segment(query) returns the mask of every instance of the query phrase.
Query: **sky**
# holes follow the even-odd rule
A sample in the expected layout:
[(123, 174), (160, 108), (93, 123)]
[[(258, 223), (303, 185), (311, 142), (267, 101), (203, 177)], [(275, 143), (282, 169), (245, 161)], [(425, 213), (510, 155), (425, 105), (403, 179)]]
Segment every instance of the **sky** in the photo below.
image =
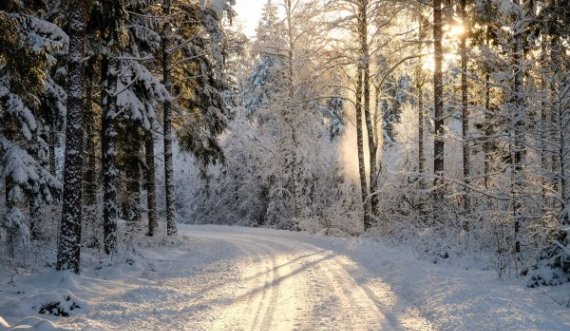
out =
[(257, 26), (261, 13), (263, 6), (268, 0), (236, 0), (236, 4), (234, 7), (238, 14), (238, 19), (243, 25), (244, 31), (247, 36), (251, 37), (255, 35), (255, 30)]

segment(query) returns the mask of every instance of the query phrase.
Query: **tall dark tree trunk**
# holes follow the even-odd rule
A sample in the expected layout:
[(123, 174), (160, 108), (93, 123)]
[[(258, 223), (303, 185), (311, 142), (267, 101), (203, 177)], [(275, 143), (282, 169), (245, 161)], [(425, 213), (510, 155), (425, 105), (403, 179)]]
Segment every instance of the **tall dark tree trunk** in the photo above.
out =
[(460, 15), (462, 19), (465, 31), (460, 40), (460, 52), (462, 73), (461, 78), (461, 92), (462, 124), (463, 159), (463, 180), (466, 185), (464, 199), (464, 209), (466, 213), (471, 213), (471, 199), (469, 190), (469, 186), (471, 181), (470, 168), (470, 161), (471, 153), (469, 133), (469, 109), (467, 72), (468, 68), (467, 45), (467, 40), (469, 37), (469, 27), (467, 14), (466, 11), (466, 0), (461, 0), (460, 7)]
[(154, 141), (152, 129), (145, 133), (145, 148), (146, 170), (146, 180), (147, 202), (148, 229), (147, 236), (154, 236), (155, 232), (158, 227), (158, 225), (156, 195), (156, 185), (155, 162)]
[[(418, 65), (416, 75), (416, 83), (418, 103), (418, 178), (418, 189), (422, 191), (426, 189), (426, 184), (424, 179), (425, 173), (425, 164), (426, 160), (425, 151), (425, 127), (424, 90), (424, 84), (425, 84), (423, 68), (423, 43), (426, 37), (426, 31), (425, 33), (426, 24), (424, 16), (421, 13), (418, 18), (418, 54), (420, 54), (418, 58)], [(417, 208), (419, 217), (422, 223), (426, 223), (427, 219), (425, 209), (426, 209), (425, 200), (422, 193), (420, 196)]]
[[(540, 146), (541, 168), (545, 173), (543, 173), (541, 181), (541, 197), (543, 206), (542, 211), (544, 215), (549, 208), (550, 201), (547, 197), (547, 187), (550, 183), (550, 173), (548, 173), (550, 169), (547, 147), (547, 139), (549, 138), (550, 126), (548, 115), (548, 102), (546, 96), (544, 96), (541, 101), (540, 108), (540, 130), (539, 134), (540, 140)], [(544, 68), (541, 66), (540, 77), (541, 90), (545, 92), (549, 90), (549, 76)], [(547, 63), (547, 37), (543, 36), (541, 43), (540, 65)]]
[(83, 185), (84, 203), (85, 223), (91, 231), (91, 238), (88, 238), (88, 245), (92, 247), (99, 247), (99, 243), (100, 225), (97, 219), (97, 167), (96, 142), (98, 135), (98, 131), (95, 124), (95, 110), (93, 106), (93, 83), (91, 79), (86, 79), (85, 84), (86, 93), (84, 123), (85, 129), (84, 146), (86, 159), (84, 163), (84, 172)]
[[(30, 234), (31, 240), (36, 241), (42, 239), (41, 222), (42, 219), (41, 214), (41, 202), (40, 191), (39, 187), (33, 187), (33, 195), (30, 199), (30, 216), (29, 214), (30, 222)], [(46, 165), (41, 158), (40, 153), (39, 128), (34, 132), (34, 134), (31, 149), (32, 149), (31, 154), (33, 157), (41, 163), (42, 167), (46, 167)]]
[(142, 225), (141, 200), (141, 179), (142, 171), (141, 167), (142, 163), (141, 152), (141, 140), (143, 137), (139, 128), (133, 128), (128, 130), (127, 144), (125, 145), (126, 163), (126, 190), (128, 195), (127, 218), (129, 229), (132, 233), (138, 233)]
[(49, 165), (49, 170), (52, 175), (56, 178), (56, 152), (57, 138), (55, 114), (53, 119), (51, 117), (51, 122), (49, 126), (49, 131), (47, 136)]
[(293, 33), (293, 24), (292, 20), (293, 16), (293, 5), (291, 0), (285, 0), (285, 6), (287, 25), (287, 36), (288, 40), (287, 51), (287, 60), (288, 78), (289, 102), (288, 109), (285, 109), (284, 118), (289, 128), (291, 135), (292, 150), (289, 151), (291, 158), (291, 169), (287, 169), (290, 174), (293, 181), (293, 201), (294, 217), (297, 218), (301, 217), (300, 212), (303, 209), (301, 205), (301, 197), (303, 193), (303, 188), (300, 177), (300, 171), (301, 167), (298, 155), (299, 144), (297, 136), (296, 119), (296, 108), (294, 100), (295, 92), (295, 76), (294, 61), (295, 53), (294, 51), (295, 37)]
[[(176, 216), (176, 208), (173, 161), (172, 142), (173, 138), (172, 129), (172, 105), (171, 101), (164, 102), (163, 115), (164, 139), (164, 155), (165, 177), (166, 203), (166, 213), (167, 235), (172, 236), (177, 233)], [(170, 42), (170, 24), (166, 23), (163, 28), (162, 41), (162, 56), (163, 84), (168, 92), (172, 92), (171, 79), (171, 56), (169, 52)], [(170, 23), (171, 17), (171, 0), (163, 0), (163, 13), (166, 17), (166, 21)]]
[[(550, 58), (551, 66), (550, 70), (551, 74), (550, 93), (551, 101), (550, 110), (551, 112), (552, 140), (559, 149), (552, 155), (552, 170), (553, 174), (552, 185), (555, 192), (557, 192), (560, 198), (559, 202), (552, 205), (560, 211), (562, 216), (561, 221), (561, 225), (570, 225), (569, 196), (568, 166), (567, 162), (568, 150), (568, 133), (570, 122), (570, 115), (568, 111), (568, 106), (563, 104), (568, 102), (564, 96), (569, 91), (568, 82), (562, 82), (564, 78), (562, 73), (568, 70), (563, 64), (564, 48), (562, 45), (562, 41), (559, 36), (552, 36), (550, 44)], [(552, 0), (552, 6), (557, 9), (557, 0)]]
[(67, 33), (69, 37), (69, 52), (67, 58), (69, 76), (68, 85), (66, 139), (64, 185), (62, 219), (60, 229), (60, 234), (57, 257), (57, 270), (73, 269), (78, 274), (80, 269), (80, 252), (82, 217), (82, 166), (83, 148), (82, 139), (83, 135), (84, 85), (83, 68), (82, 64), (85, 48), (85, 25), (84, 20), (87, 15), (87, 3), (82, 1), (71, 0), (67, 1), (67, 16), (69, 20)]
[(434, 175), (435, 175), (433, 196), (434, 202), (434, 222), (441, 223), (442, 219), (445, 188), (444, 185), (444, 130), (444, 114), (443, 83), (442, 64), (443, 60), (442, 41), (442, 0), (433, 0), (433, 4), (434, 22), (433, 26), (434, 48), (434, 63), (435, 67), (434, 72), (434, 128), (435, 132), (434, 143)]
[[(562, 128), (560, 120), (559, 79), (558, 75), (561, 69), (559, 56), (561, 50), (559, 44), (560, 41), (558, 36), (553, 36), (550, 40), (550, 66), (549, 70), (550, 82), (549, 87), (550, 91), (550, 122), (551, 130), (550, 132), (552, 145), (560, 147), (561, 142), (559, 139), (560, 129)], [(564, 169), (560, 168), (560, 157), (563, 155), (556, 151), (551, 154), (551, 171), (553, 175), (551, 178), (551, 183), (553, 191), (560, 194), (561, 192), (559, 173)], [(559, 204), (554, 198), (552, 202), (552, 207), (557, 208)], [(554, 1), (553, 5), (556, 9), (556, 2)]]
[[(490, 82), (491, 76), (488, 68), (485, 68), (485, 112), (484, 117), (485, 121), (484, 126), (484, 131), (485, 135), (483, 144), (484, 164), (483, 177), (484, 175), (484, 185), (485, 189), (489, 189), (490, 185), (491, 159), (492, 155), (492, 147), (491, 136), (493, 133), (493, 129), (492, 124), (493, 119), (491, 105), (491, 86)], [(491, 29), (487, 26), (485, 34), (485, 43), (488, 48), (490, 47)]]
[[(17, 208), (15, 203), (11, 197), (9, 193), (14, 187), (14, 182), (10, 176), (5, 176), (4, 180), (5, 190), (5, 209), (6, 211), (3, 217), (7, 217), (8, 213), (12, 211), (12, 209)], [(8, 249), (8, 254), (11, 259), (15, 258), (16, 245), (16, 241), (18, 233), (18, 227), (10, 226), (7, 230), (6, 242)], [(5, 223), (9, 224), (8, 222)]]
[(419, 18), (419, 33), (418, 54), (420, 54), (418, 61), (418, 66), (416, 76), (416, 81), (418, 104), (418, 163), (419, 185), (419, 189), (425, 189), (425, 183), (423, 179), (425, 172), (425, 163), (426, 159), (425, 157), (424, 124), (425, 120), (424, 99), (424, 93), (423, 89), (424, 85), (423, 68), (423, 56), (421, 55), (423, 51), (423, 44), (425, 37), (424, 17), (420, 13)]
[(111, 254), (116, 252), (118, 207), (117, 200), (118, 171), (116, 163), (116, 142), (118, 133), (116, 125), (117, 107), (116, 103), (117, 99), (115, 93), (117, 92), (118, 60), (114, 58), (104, 58), (102, 64), (102, 78), (103, 82), (102, 91), (102, 103), (103, 107), (102, 124), (102, 160), (103, 182), (103, 229), (104, 249), (106, 254)]
[(513, 140), (511, 148), (512, 166), (512, 182), (513, 210), (514, 226), (515, 254), (519, 254), (521, 250), (521, 246), (519, 233), (525, 217), (524, 213), (522, 209), (523, 203), (523, 168), (525, 149), (525, 138), (526, 120), (524, 102), (523, 80), (524, 76), (523, 59), (523, 26), (524, 12), (519, 0), (513, 0), (514, 4), (520, 8), (513, 15), (513, 41), (512, 56), (513, 82), (511, 98), (511, 123), (513, 135)]

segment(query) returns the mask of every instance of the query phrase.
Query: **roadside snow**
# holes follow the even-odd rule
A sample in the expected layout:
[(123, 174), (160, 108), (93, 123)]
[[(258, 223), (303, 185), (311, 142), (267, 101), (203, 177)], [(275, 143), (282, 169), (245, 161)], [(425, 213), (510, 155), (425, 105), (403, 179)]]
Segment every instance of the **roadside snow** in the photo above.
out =
[[(39, 330), (293, 330), (569, 330), (570, 325), (569, 311), (552, 300), (553, 292), (568, 288), (525, 289), (523, 280), (499, 281), (493, 271), (472, 270), (420, 261), (410, 251), (387, 247), (380, 243), (363, 239), (342, 239), (273, 230), (215, 226), (189, 226), (181, 225), (179, 238), (164, 246), (137, 249), (135, 264), (97, 262), (97, 256), (87, 256), (87, 264), (99, 267), (85, 267), (82, 276), (48, 270), (11, 280), (7, 271), (0, 271), (0, 330), (24, 329)], [(59, 310), (70, 316), (64, 317), (38, 313), (45, 304), (56, 304)]]

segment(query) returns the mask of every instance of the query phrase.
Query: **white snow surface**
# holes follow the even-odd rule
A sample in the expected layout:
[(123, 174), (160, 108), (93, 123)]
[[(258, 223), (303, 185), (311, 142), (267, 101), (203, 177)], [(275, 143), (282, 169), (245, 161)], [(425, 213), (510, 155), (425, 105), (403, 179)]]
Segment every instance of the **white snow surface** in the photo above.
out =
[[(119, 263), (105, 263), (97, 268), (85, 267), (80, 277), (68, 272), (45, 271), (13, 278), (5, 271), (0, 272), (0, 330), (28, 329), (33, 330), (570, 330), (569, 311), (552, 300), (550, 294), (561, 289), (527, 289), (522, 279), (498, 281), (494, 271), (483, 271), (421, 261), (406, 249), (388, 247), (381, 243), (366, 239), (342, 239), (282, 231), (220, 226), (200, 226), (180, 225), (178, 238), (163, 246), (138, 248), (134, 265)], [(57, 301), (69, 312), (70, 317), (59, 317), (37, 313), (43, 304)]]

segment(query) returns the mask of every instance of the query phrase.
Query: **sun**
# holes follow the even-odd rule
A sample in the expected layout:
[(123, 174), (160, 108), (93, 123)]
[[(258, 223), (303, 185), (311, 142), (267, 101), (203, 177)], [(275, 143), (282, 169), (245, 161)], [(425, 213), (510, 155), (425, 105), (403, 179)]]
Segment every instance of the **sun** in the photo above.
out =
[[(442, 66), (442, 71), (446, 71), (453, 66), (453, 64), (457, 62), (459, 58), (457, 54), (458, 45), (458, 41), (466, 34), (467, 30), (464, 24), (456, 21), (452, 24), (448, 24), (443, 27), (445, 33), (443, 42), (444, 46), (444, 50)], [(423, 70), (431, 72), (435, 72), (435, 63), (433, 55), (423, 57), (422, 62), (423, 60), (422, 66)]]
[(462, 37), (466, 34), (466, 29), (465, 25), (460, 22), (451, 25), (447, 25), (447, 32), (446, 34), (449, 38), (454, 39), (458, 39)]

